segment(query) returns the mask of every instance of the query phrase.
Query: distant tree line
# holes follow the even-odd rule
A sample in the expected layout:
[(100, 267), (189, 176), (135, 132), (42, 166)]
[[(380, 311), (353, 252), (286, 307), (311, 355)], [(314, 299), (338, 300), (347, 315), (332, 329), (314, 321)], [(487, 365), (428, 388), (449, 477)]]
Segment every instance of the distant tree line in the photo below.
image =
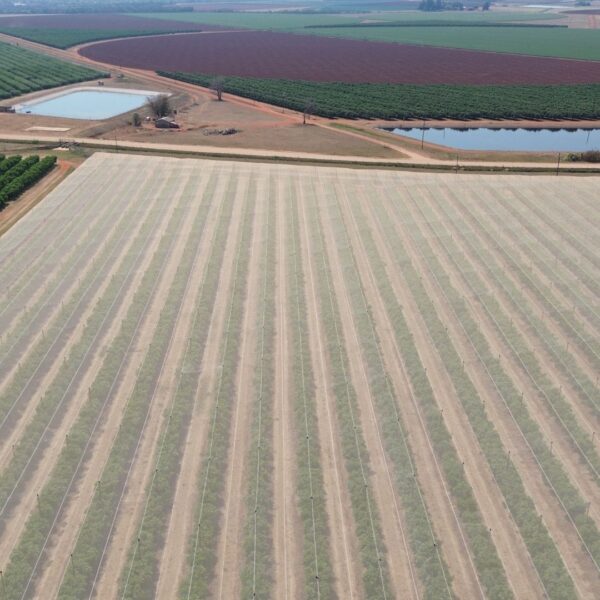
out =
[(463, 10), (467, 8), (472, 9), (481, 8), (481, 10), (486, 11), (491, 7), (491, 2), (487, 0), (481, 4), (465, 3), (458, 0), (451, 1), (437, 0), (421, 0), (419, 6), (419, 10), (427, 12), (445, 11), (452, 10), (452, 11), (459, 10)]

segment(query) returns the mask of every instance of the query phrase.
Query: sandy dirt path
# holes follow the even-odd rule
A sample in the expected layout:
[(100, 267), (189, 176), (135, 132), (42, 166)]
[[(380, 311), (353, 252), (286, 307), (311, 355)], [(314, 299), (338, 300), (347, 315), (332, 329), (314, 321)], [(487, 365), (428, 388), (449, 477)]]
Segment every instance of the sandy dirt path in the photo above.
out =
[[(593, 599), (597, 576), (589, 558), (582, 549), (579, 538), (570, 526), (565, 523), (564, 512), (556, 498), (550, 493), (536, 460), (523, 436), (514, 422), (485, 369), (481, 367), (479, 358), (453, 312), (434, 281), (427, 265), (420, 253), (411, 241), (405, 245), (414, 264), (423, 275), (423, 282), (441, 318), (447, 325), (449, 333), (458, 352), (464, 357), (465, 370), (475, 385), (481, 397), (490, 400), (486, 405), (490, 418), (494, 423), (523, 480), (526, 490), (535, 503), (554, 542), (582, 598)], [(397, 216), (390, 214), (400, 230), (403, 226), (398, 223)]]
[(296, 446), (294, 442), (294, 409), (292, 403), (292, 383), (290, 370), (296, 368), (300, 359), (290, 345), (290, 313), (293, 309), (289, 295), (287, 280), (287, 274), (291, 268), (286, 257), (287, 247), (292, 241), (288, 239), (287, 220), (291, 218), (286, 212), (285, 191), (281, 180), (277, 192), (277, 265), (275, 289), (276, 322), (274, 347), (275, 351), (275, 372), (273, 418), (274, 465), (273, 480), (274, 493), (273, 510), (273, 535), (275, 564), (274, 575), (274, 598), (284, 600), (301, 597), (304, 583), (302, 564), (302, 543), (303, 535), (296, 500)]
[[(186, 244), (192, 235), (193, 207), (189, 207), (189, 213), (183, 220), (183, 225), (165, 264), (151, 303), (144, 315), (132, 346), (129, 351), (118, 377), (113, 399), (109, 407), (105, 421), (94, 444), (92, 460), (87, 464), (83, 475), (77, 486), (78, 502), (72, 502), (65, 512), (47, 553), (46, 566), (37, 582), (38, 589), (42, 589), (52, 597), (57, 594), (65, 572), (69, 565), (68, 557), (74, 549), (89, 506), (94, 496), (98, 482), (102, 480), (102, 475), (129, 399), (136, 384), (138, 372), (152, 341), (172, 281)], [(149, 416), (138, 455), (134, 459), (134, 464), (149, 463), (152, 456), (170, 387), (174, 374), (166, 369), (159, 377), (155, 391), (160, 388), (160, 396), (149, 398)], [(186, 182), (182, 179), (175, 189), (169, 191), (177, 198)], [(142, 497), (146, 487), (135, 487), (135, 492)], [(168, 353), (164, 364), (170, 364), (170, 360), (176, 352)], [(166, 214), (163, 223), (168, 223), (168, 214)], [(143, 504), (138, 498), (138, 505)]]
[[(187, 558), (189, 549), (188, 543), (194, 534), (196, 526), (194, 521), (199, 493), (198, 478), (204, 455), (210, 424), (210, 417), (215, 397), (214, 392), (219, 373), (220, 343), (225, 328), (227, 301), (233, 282), (233, 272), (237, 246), (239, 240), (242, 214), (241, 206), (244, 201), (248, 184), (247, 177), (242, 177), (235, 192), (235, 202), (231, 221), (228, 226), (227, 244), (220, 273), (219, 285), (211, 313), (208, 335), (201, 362), (197, 367), (200, 371), (197, 391), (193, 401), (194, 406), (186, 439), (180, 474), (187, 474), (178, 478), (170, 518), (160, 561), (160, 571), (157, 586), (157, 597), (168, 597), (179, 589), (188, 568)], [(108, 584), (110, 580), (110, 570), (105, 570), (104, 577)], [(220, 213), (219, 220), (224, 217)], [(120, 564), (118, 559), (114, 564)]]
[(245, 555), (244, 539), (246, 519), (251, 510), (248, 494), (248, 482), (253, 473), (249, 473), (247, 468), (249, 457), (254, 407), (257, 401), (256, 382), (258, 364), (257, 355), (259, 333), (259, 305), (262, 295), (260, 281), (264, 266), (262, 262), (267, 235), (266, 210), (265, 198), (267, 191), (264, 178), (259, 178), (256, 183), (256, 201), (253, 218), (253, 236), (250, 245), (246, 293), (241, 337), (238, 341), (240, 351), (233, 411), (227, 469), (223, 476), (227, 482), (222, 517), (222, 525), (218, 541), (214, 540), (217, 558), (214, 597), (220, 600), (241, 597), (241, 576)]
[(356, 391), (362, 432), (364, 436), (369, 457), (370, 473), (370, 486), (373, 490), (378, 513), (381, 521), (382, 537), (380, 551), (386, 558), (394, 597), (419, 598), (419, 588), (407, 539), (401, 499), (395, 489), (392, 476), (392, 469), (384, 448), (364, 358), (355, 320), (355, 315), (349, 300), (349, 292), (343, 277), (343, 271), (350, 268), (338, 254), (339, 241), (335, 238), (330, 216), (326, 217), (327, 205), (334, 200), (320, 197), (316, 209), (318, 210), (331, 269), (334, 294), (338, 300), (343, 337), (346, 341), (351, 383)]
[[(45, 448), (43, 458), (36, 466), (33, 474), (26, 482), (26, 489), (19, 492), (19, 505), (16, 509), (21, 517), (17, 519), (10, 519), (3, 533), (0, 545), (0, 564), (5, 565), (10, 554), (26, 524), (25, 516), (29, 514), (35, 508), (37, 495), (42, 489), (46, 480), (57, 460), (65, 441), (65, 436), (77, 418), (81, 407), (79, 402), (75, 401), (81, 394), (81, 389), (86, 390), (91, 384), (102, 363), (103, 355), (97, 348), (91, 348), (87, 351), (96, 351), (91, 368), (87, 372), (79, 389), (73, 391), (73, 401), (71, 401), (58, 429), (53, 432), (52, 439), (49, 446)], [(106, 347), (116, 334), (120, 326), (121, 320), (126, 314), (131, 297), (128, 301), (123, 301), (108, 331), (103, 333), (100, 339), (100, 348)], [(61, 357), (69, 354), (70, 348), (79, 338), (86, 321), (81, 321), (75, 329), (63, 353), (57, 358), (47, 377), (48, 382), (55, 376), (62, 365)], [(144, 271), (149, 264), (152, 254), (152, 250), (158, 243), (158, 238), (148, 247), (148, 251), (138, 265), (137, 272), (130, 283), (135, 287), (139, 284)], [(22, 436), (27, 423), (23, 422), (14, 435)], [(121, 247), (123, 257), (129, 246)], [(120, 260), (114, 263), (113, 268), (116, 270), (120, 264)], [(148, 239), (152, 240), (152, 233)]]
[(327, 491), (327, 507), (330, 530), (332, 567), (334, 572), (335, 588), (338, 599), (351, 600), (364, 597), (357, 541), (347, 484), (347, 475), (344, 468), (340, 437), (335, 418), (335, 401), (331, 395), (331, 384), (324, 347), (319, 304), (317, 300), (316, 285), (313, 262), (313, 251), (310, 244), (306, 213), (307, 199), (304, 195), (305, 190), (298, 185), (300, 242), (304, 271), (308, 320), (308, 330), (312, 367), (315, 379), (315, 403), (317, 408), (321, 454), (321, 463), (324, 480), (324, 486)]
[[(434, 350), (435, 345), (431, 339), (417, 305), (411, 295), (407, 293), (407, 285), (401, 280), (399, 272), (390, 266), (388, 271), (389, 282), (405, 310), (408, 324), (420, 350), (420, 356), (426, 369), (436, 398), (443, 412), (447, 427), (451, 431), (458, 454), (464, 461), (465, 474), (475, 494), (483, 518), (489, 528), (493, 528), (495, 544), (516, 597), (525, 589), (529, 590), (532, 598), (544, 598), (544, 593), (526, 548), (509, 514), (504, 506), (500, 492), (488, 465), (474, 449), (478, 447), (478, 442), (469, 424), (441, 358)], [(385, 357), (394, 357), (398, 352), (391, 334), (392, 327), (377, 289), (376, 281), (370, 269), (358, 233), (358, 224), (346, 202), (345, 210), (349, 213), (354, 232), (354, 246), (361, 251), (362, 256), (357, 253), (357, 263), (364, 273), (365, 281), (370, 281), (370, 285), (366, 287), (367, 298), (380, 332)], [(394, 265), (394, 258), (369, 214), (369, 221), (379, 253), (387, 265)], [(457, 557), (447, 557), (447, 563), (451, 563)], [(366, 199), (363, 188), (360, 199)], [(401, 379), (396, 385), (402, 385)], [(393, 362), (388, 358), (386, 362)]]
[[(336, 155), (293, 151), (252, 149), (237, 147), (225, 147), (158, 143), (129, 141), (119, 141), (115, 144), (115, 140), (79, 137), (70, 137), (68, 142), (100, 150), (118, 150), (124, 152), (148, 151), (201, 156), (205, 158), (220, 157), (229, 158), (303, 161), (334, 165), (386, 167), (401, 167), (410, 168), (411, 164), (424, 170), (429, 164), (434, 168), (444, 167), (448, 170), (455, 170), (456, 160), (438, 160), (424, 157), (419, 160), (407, 158), (379, 158), (351, 155)], [(485, 171), (490, 168), (501, 168), (507, 170), (511, 168), (535, 170), (540, 169), (555, 170), (555, 163), (463, 160), (459, 165)], [(63, 139), (55, 136), (31, 136), (23, 134), (14, 134), (0, 133), (0, 140), (12, 143), (17, 142), (27, 143), (40, 142), (59, 145)], [(599, 168), (587, 163), (578, 162), (568, 164), (569, 171), (600, 172)]]

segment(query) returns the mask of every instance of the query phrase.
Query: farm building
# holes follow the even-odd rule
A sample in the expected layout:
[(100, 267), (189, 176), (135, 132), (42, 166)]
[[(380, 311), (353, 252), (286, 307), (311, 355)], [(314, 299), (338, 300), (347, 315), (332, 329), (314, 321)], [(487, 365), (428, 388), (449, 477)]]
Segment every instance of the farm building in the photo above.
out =
[(174, 129), (179, 129), (180, 127), (178, 123), (174, 119), (170, 117), (160, 117), (155, 122), (155, 128)]

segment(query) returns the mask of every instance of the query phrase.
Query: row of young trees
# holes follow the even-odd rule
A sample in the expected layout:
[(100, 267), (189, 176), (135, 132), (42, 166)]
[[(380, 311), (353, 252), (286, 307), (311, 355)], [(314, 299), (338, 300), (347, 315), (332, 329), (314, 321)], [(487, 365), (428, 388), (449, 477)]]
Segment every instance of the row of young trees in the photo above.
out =
[[(385, 210), (380, 207), (376, 209), (380, 214), (380, 222), (398, 259), (402, 263), (408, 286), (416, 301), (435, 346), (447, 368), (459, 399), (478, 439), (482, 450), (504, 497), (509, 512), (518, 527), (542, 582), (550, 597), (569, 597), (575, 594), (573, 584), (534, 504), (527, 494), (520, 476), (494, 425), (488, 416), (484, 399), (479, 394), (447, 328), (441, 320), (419, 273), (415, 268), (391, 220), (389, 211), (396, 213), (405, 225), (411, 243), (422, 260), (434, 283), (472, 344), (475, 351), (482, 361), (482, 366), (498, 386), (498, 392), (521, 417), (520, 394), (504, 388), (508, 382), (497, 360), (492, 357), (488, 347), (462, 296), (457, 292), (428, 242), (429, 235), (422, 231), (407, 209), (396, 205)], [(409, 196), (413, 205), (419, 202), (418, 197)]]
[(536, 355), (515, 325), (512, 316), (506, 312), (494, 294), (489, 292), (488, 287), (476, 271), (470, 268), (469, 260), (456, 243), (453, 236), (445, 235), (444, 227), (441, 221), (436, 220), (425, 205), (421, 205), (421, 210), (430, 218), (430, 227), (436, 231), (439, 242), (456, 270), (473, 296), (473, 301), (482, 307), (498, 337), (508, 349), (507, 355), (517, 364), (549, 412), (557, 421), (557, 425), (563, 429), (564, 436), (579, 455), (584, 469), (589, 469), (593, 478), (600, 469), (600, 462), (591, 439), (582, 429), (561, 389), (552, 382), (540, 364)]
[[(579, 347), (596, 370), (600, 371), (600, 344), (596, 338), (588, 333), (584, 325), (574, 312), (561, 308), (561, 304), (551, 285), (546, 284), (538, 278), (534, 279), (526, 270), (518, 269), (518, 277), (547, 308), (549, 314), (553, 317), (572, 343)], [(574, 260), (556, 244), (552, 243), (538, 228), (534, 227), (526, 220), (521, 218), (518, 212), (507, 203), (504, 207), (515, 217), (528, 234), (530, 234), (549, 255), (556, 258), (595, 294), (596, 281), (587, 273), (581, 264)], [(540, 263), (538, 253), (532, 249), (524, 248), (524, 252), (532, 252), (533, 259), (551, 282), (554, 278), (552, 268), (546, 264)], [(515, 235), (510, 234), (514, 240)]]
[[(21, 366), (16, 371), (7, 388), (13, 400), (9, 405), (12, 412), (18, 412), (24, 408), (19, 406), (18, 398), (20, 394), (26, 397), (33, 392), (35, 381), (29, 385), (24, 375), (19, 376), (25, 365), (40, 369), (44, 369), (42, 357), (47, 353), (50, 357), (58, 351), (63, 331), (69, 328), (80, 309), (97, 290), (110, 264), (112, 267), (118, 245), (112, 245), (113, 239), (124, 240), (126, 228), (123, 224), (123, 218), (127, 216), (127, 211), (117, 210), (115, 203), (105, 202), (111, 193), (119, 193), (123, 189), (121, 185), (107, 186), (106, 195), (100, 194), (101, 201), (97, 206), (93, 203), (84, 207), (68, 220), (68, 227), (51, 232), (61, 242), (51, 251), (41, 250), (35, 238), (32, 242), (32, 252), (41, 252), (39, 260), (25, 264), (15, 261), (17, 268), (7, 267), (7, 275), (13, 278), (12, 293), (0, 307), (5, 334), (0, 341), (0, 374), (4, 376), (13, 371), (17, 362)], [(29, 301), (27, 313), (19, 313), (19, 302)], [(53, 334), (53, 339), (46, 335), (36, 341), (41, 330)], [(0, 419), (6, 418), (2, 400), (0, 400)], [(92, 267), (84, 268), (91, 256), (96, 261)], [(26, 357), (17, 358), (35, 341)], [(48, 280), (48, 274), (57, 264), (61, 265)], [(85, 227), (93, 227), (93, 233), (88, 235)], [(40, 343), (37, 364), (33, 361)], [(72, 312), (68, 314), (64, 309), (72, 304)], [(21, 269), (23, 277), (14, 275)], [(38, 294), (43, 286), (46, 293)]]
[[(229, 76), (223, 82), (222, 91), (305, 113), (308, 102), (312, 105), (312, 113), (328, 118), (364, 118), (401, 120), (416, 119), (476, 119), (480, 118), (501, 119), (540, 119), (597, 118), (600, 114), (600, 84), (558, 85), (417, 85), (410, 84), (317, 82), (235, 77)], [(160, 75), (210, 88), (214, 76), (208, 75), (157, 71)]]
[[(139, 203), (132, 202), (124, 212), (124, 218), (107, 242), (98, 258), (98, 266), (82, 280), (79, 289), (62, 308), (59, 314), (19, 370), (17, 379), (28, 379), (42, 368), (47, 370), (50, 366), (44, 363), (49, 347), (57, 353), (58, 349), (51, 346), (62, 338), (61, 332), (73, 319), (77, 322), (82, 318), (80, 301), (99, 274), (102, 281), (107, 277), (106, 265), (113, 265), (126, 240), (131, 239), (129, 250), (118, 266), (87, 320), (81, 335), (61, 365), (40, 402), (36, 414), (17, 449), (29, 447), (29, 456), (39, 462), (39, 446), (46, 430), (59, 427), (67, 404), (73, 400), (79, 383), (89, 367), (97, 342), (113, 321), (132, 284), (132, 273), (139, 269), (153, 233), (161, 217), (161, 211), (151, 211), (152, 202), (143, 204), (141, 216)], [(19, 597), (36, 584), (36, 568), (65, 504), (71, 486), (77, 481), (90, 457), (90, 444), (117, 373), (124, 363), (122, 358), (137, 320), (135, 315), (142, 311), (147, 295), (151, 293), (163, 260), (165, 250), (173, 239), (177, 223), (172, 223), (137, 289), (121, 328), (84, 400), (77, 419), (71, 428), (45, 486), (39, 493), (38, 500), (39, 511), (31, 515), (26, 524), (20, 541), (11, 555), (10, 562), (4, 573), (4, 578), (9, 597)], [(73, 555), (71, 567), (82, 566), (88, 552)], [(131, 222), (136, 215), (139, 222), (132, 235)], [(16, 474), (23, 473), (23, 468), (14, 470)]]
[(347, 475), (347, 483), (360, 560), (362, 564), (362, 582), (366, 597), (374, 600), (389, 598), (391, 593), (389, 567), (387, 561), (380, 512), (376, 504), (369, 475), (371, 470), (370, 462), (360, 417), (357, 392), (350, 375), (350, 364), (346, 345), (343, 338), (341, 317), (338, 298), (335, 293), (332, 277), (331, 262), (326, 252), (325, 239), (319, 212), (319, 205), (315, 184), (304, 207), (312, 255), (309, 259), (314, 261), (321, 327), (331, 380), (343, 457)]
[[(466, 213), (464, 224), (469, 223), (470, 227), (461, 232), (465, 244), (472, 250), (474, 257), (479, 263), (481, 267), (500, 288), (514, 314), (519, 315), (532, 330), (542, 345), (552, 357), (555, 367), (569, 382), (582, 403), (594, 411), (598, 409), (597, 402), (593, 399), (597, 393), (596, 387), (571, 354), (551, 331), (545, 321), (537, 316), (533, 311), (525, 295), (506, 272), (502, 265), (502, 261), (506, 260), (517, 272), (522, 268), (509, 254), (508, 258), (502, 250), (495, 256), (487, 248), (494, 248), (493, 239), (486, 227), (473, 213)], [(559, 397), (558, 401), (562, 406), (563, 400)], [(444, 214), (449, 214), (445, 207)], [(568, 415), (569, 420), (573, 417)]]
[[(93, 499), (79, 533), (73, 553), (75, 559), (65, 574), (59, 596), (66, 599), (86, 597), (93, 593), (127, 485), (132, 457), (136, 452), (145, 421), (151, 408), (153, 395), (168, 345), (170, 326), (178, 310), (178, 303), (174, 301), (161, 311), (155, 334), (139, 368), (135, 385), (130, 395), (104, 469), (97, 483)], [(115, 350), (102, 366), (102, 375), (92, 384), (91, 393), (98, 400), (109, 399), (115, 381), (122, 375), (121, 370), (130, 349), (139, 334), (148, 307), (156, 296), (157, 287), (173, 249), (171, 237), (179, 228), (186, 214), (184, 203), (179, 202), (170, 217), (167, 230), (161, 239), (160, 245), (136, 292), (131, 306), (113, 345)], [(189, 252), (185, 252), (169, 293), (182, 283), (189, 260)], [(186, 251), (190, 250), (196, 240), (188, 240)], [(187, 183), (189, 192), (197, 182), (192, 180)], [(202, 224), (201, 210), (197, 217)], [(171, 179), (170, 184), (177, 185)]]
[[(493, 352), (489, 342), (474, 317), (472, 309), (464, 297), (457, 295), (453, 282), (429, 240), (437, 238), (435, 231), (430, 228), (430, 223), (421, 210), (421, 205), (417, 203), (416, 208), (424, 222), (425, 231), (420, 231), (416, 228), (410, 232), (427, 262), (432, 274), (441, 284), (442, 292), (451, 304), (459, 323), (462, 325), (478, 358), (494, 386), (501, 400), (507, 407), (510, 417), (537, 464), (549, 492), (556, 500), (564, 511), (565, 516), (573, 527), (583, 546), (583, 551), (589, 553), (591, 560), (597, 560), (599, 537), (594, 523), (586, 513), (586, 506), (578, 491), (569, 479), (561, 462), (553, 452), (551, 445), (543, 434), (539, 424), (531, 412), (522, 392), (517, 389), (514, 378), (508, 374), (501, 358)], [(553, 567), (548, 560), (536, 564), (541, 578), (548, 577), (547, 590), (552, 586), (561, 589), (564, 594), (568, 584), (573, 589), (573, 584), (564, 570), (560, 571), (558, 561)], [(554, 578), (550, 578), (550, 573), (554, 573)]]
[(68, 62), (61, 61), (46, 55), (21, 48), (11, 44), (0, 42), (0, 63), (3, 67), (0, 71), (0, 99), (9, 98), (30, 92), (93, 79), (106, 76), (106, 74)]
[[(357, 228), (362, 237), (368, 259), (372, 266), (385, 308), (392, 325), (397, 344), (400, 350), (414, 394), (414, 401), (427, 426), (427, 435), (434, 449), (437, 461), (441, 468), (441, 475), (445, 478), (460, 520), (459, 526), (465, 532), (480, 580), (490, 598), (513, 598), (506, 575), (465, 474), (464, 468), (452, 441), (452, 437), (444, 422), (443, 413), (439, 407), (425, 367), (421, 361), (418, 350), (394, 290), (390, 284), (385, 263), (378, 251), (369, 227), (361, 227), (358, 223), (365, 223), (364, 214), (358, 202), (351, 201), (351, 207)], [(436, 581), (433, 566), (444, 568), (441, 557), (436, 557), (436, 542), (425, 544), (424, 536), (429, 533), (426, 527), (416, 528), (413, 515), (406, 510), (413, 550), (421, 576), (425, 585), (424, 598), (441, 598), (446, 596), (444, 572), (439, 573)], [(397, 421), (387, 416), (383, 425)], [(406, 276), (411, 284), (412, 275), (405, 267)], [(364, 311), (369, 315), (369, 308), (365, 306)], [(396, 465), (396, 470), (401, 471), (401, 465)], [(391, 412), (380, 410), (382, 415)], [(405, 492), (402, 497), (411, 496)]]
[(244, 203), (242, 221), (236, 247), (232, 278), (224, 329), (220, 343), (219, 364), (214, 393), (214, 404), (210, 417), (210, 424), (200, 474), (196, 484), (198, 500), (194, 512), (196, 526), (191, 537), (186, 543), (188, 554), (188, 575), (180, 590), (180, 595), (186, 599), (208, 597), (211, 584), (214, 580), (217, 557), (215, 543), (222, 526), (221, 513), (226, 487), (224, 474), (228, 471), (228, 450), (231, 440), (234, 399), (238, 392), (236, 386), (241, 350), (239, 342), (241, 338), (250, 259), (250, 248), (254, 233), (254, 217), (256, 198), (255, 182), (251, 182)]
[(273, 518), (274, 495), (273, 482), (274, 457), (273, 452), (273, 439), (275, 391), (275, 318), (277, 309), (275, 303), (275, 281), (277, 261), (276, 252), (276, 204), (275, 181), (271, 178), (265, 224), (263, 230), (265, 239), (261, 251), (260, 268), (261, 274), (259, 307), (256, 315), (259, 334), (255, 349), (257, 358), (256, 370), (252, 392), (251, 443), (247, 470), (246, 523), (244, 530), (244, 540), (245, 558), (242, 573), (242, 598), (267, 598), (273, 587), (274, 575), (272, 567), (274, 561)]
[[(571, 247), (588, 263), (600, 270), (600, 259), (593, 249), (590, 244), (569, 232), (564, 227), (557, 223), (542, 209), (526, 197), (520, 196), (520, 200), (540, 221), (546, 225), (549, 231), (554, 230), (557, 234), (566, 239), (564, 248), (554, 243), (540, 228), (529, 224), (525, 220), (524, 225), (527, 229), (551, 255), (558, 257), (583, 283), (596, 296), (600, 296), (600, 280), (588, 273), (577, 256), (577, 260), (568, 254), (567, 248)], [(514, 215), (515, 208), (505, 204)]]
[(289, 181), (286, 195), (289, 199), (287, 225), (288, 223), (287, 265), (290, 302), (290, 344), (293, 349), (294, 366), (292, 370), (293, 408), (296, 435), (294, 440), (296, 449), (298, 508), (302, 526), (302, 546), (305, 583), (304, 589), (307, 600), (317, 600), (335, 597), (333, 582), (334, 578), (329, 549), (330, 531), (326, 507), (326, 496), (318, 431), (317, 401), (314, 374), (310, 353), (307, 303), (302, 263), (301, 240), (299, 226), (299, 201), (295, 182)]
[(40, 160), (38, 156), (31, 156), (23, 159), (19, 156), (14, 156), (0, 160), (0, 210), (4, 209), (8, 202), (14, 200), (19, 196), (27, 189), (36, 183), (46, 175), (54, 166), (56, 162), (56, 156), (48, 156)]

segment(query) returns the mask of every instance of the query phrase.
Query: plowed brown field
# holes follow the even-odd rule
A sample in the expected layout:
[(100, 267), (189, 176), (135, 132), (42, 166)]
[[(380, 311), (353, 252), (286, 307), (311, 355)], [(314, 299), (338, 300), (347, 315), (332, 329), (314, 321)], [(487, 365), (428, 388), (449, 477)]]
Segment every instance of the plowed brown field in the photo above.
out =
[(93, 60), (115, 65), (152, 70), (248, 77), (328, 82), (479, 85), (490, 84), (562, 84), (595, 83), (600, 80), (600, 62), (559, 59), (421, 46), (258, 31), (242, 31), (217, 33), (150, 37), (110, 41), (86, 46), (79, 51), (82, 55)]

